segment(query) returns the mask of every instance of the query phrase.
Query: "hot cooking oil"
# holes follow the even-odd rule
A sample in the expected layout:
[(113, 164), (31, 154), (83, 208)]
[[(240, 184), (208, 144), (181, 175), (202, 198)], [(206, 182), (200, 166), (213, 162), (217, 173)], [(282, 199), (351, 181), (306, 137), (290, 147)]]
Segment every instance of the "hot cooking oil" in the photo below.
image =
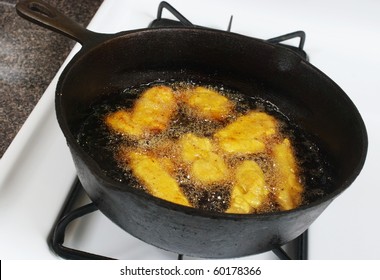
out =
[[(297, 175), (300, 183), (304, 188), (302, 195), (302, 204), (306, 204), (315, 200), (329, 192), (329, 188), (333, 182), (333, 167), (316, 138), (308, 134), (281, 112), (278, 107), (264, 99), (245, 95), (236, 91), (228, 89), (224, 86), (199, 85), (193, 82), (159, 83), (172, 89), (178, 100), (178, 106), (166, 129), (158, 133), (146, 132), (143, 137), (135, 137), (120, 133), (116, 133), (105, 124), (105, 116), (120, 109), (132, 113), (135, 102), (144, 92), (147, 88), (157, 85), (153, 83), (134, 88), (129, 88), (96, 102), (91, 108), (92, 114), (84, 121), (78, 134), (78, 141), (81, 146), (99, 165), (105, 174), (112, 179), (125, 184), (126, 188), (134, 187), (146, 190), (146, 188), (134, 175), (126, 160), (121, 157), (120, 149), (127, 150), (137, 150), (152, 154), (157, 158), (168, 159), (172, 167), (168, 167), (169, 172), (177, 181), (184, 194), (192, 206), (206, 211), (225, 212), (230, 205), (232, 188), (234, 184), (234, 169), (244, 161), (251, 160), (257, 163), (263, 171), (269, 194), (267, 198), (258, 209), (254, 209), (251, 213), (258, 213), (279, 211), (280, 207), (275, 198), (276, 179), (274, 175), (275, 163), (270, 154), (270, 150), (273, 144), (284, 138), (290, 139), (297, 162), (298, 171)], [(278, 132), (275, 137), (268, 138), (265, 151), (255, 153), (239, 154), (232, 156), (222, 152), (214, 142), (213, 136), (218, 131), (251, 111), (264, 112), (274, 117), (278, 124)], [(228, 170), (222, 177), (206, 183), (194, 177), (192, 170), (194, 163), (185, 164), (180, 155), (181, 151), (177, 144), (183, 135), (193, 135), (198, 139), (211, 139), (211, 148), (201, 148), (199, 153), (204, 153), (203, 157), (206, 161), (218, 157), (228, 166)], [(199, 86), (215, 91), (232, 104), (230, 111), (221, 118), (213, 119), (200, 115), (189, 106), (183, 103), (184, 93)]]

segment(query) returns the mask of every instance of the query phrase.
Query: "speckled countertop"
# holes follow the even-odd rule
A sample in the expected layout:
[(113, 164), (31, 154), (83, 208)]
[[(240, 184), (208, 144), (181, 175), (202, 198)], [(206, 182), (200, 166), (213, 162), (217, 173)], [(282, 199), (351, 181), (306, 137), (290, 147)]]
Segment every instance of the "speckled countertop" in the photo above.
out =
[[(44, 92), (75, 43), (75, 42), (63, 36), (33, 24), (17, 15), (15, 8), (16, 0), (0, 1), (0, 124), (0, 159), (8, 147)], [(88, 25), (103, 0), (44, 0), (49, 4), (56, 7), (63, 13), (84, 26)]]

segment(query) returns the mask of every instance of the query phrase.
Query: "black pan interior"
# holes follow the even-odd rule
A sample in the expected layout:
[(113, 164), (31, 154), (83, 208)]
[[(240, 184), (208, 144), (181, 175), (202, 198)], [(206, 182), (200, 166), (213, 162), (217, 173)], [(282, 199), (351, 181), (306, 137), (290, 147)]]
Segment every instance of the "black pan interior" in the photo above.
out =
[(88, 114), (89, 105), (105, 95), (114, 94), (125, 88), (156, 81), (189, 80), (222, 85), (250, 96), (258, 96), (275, 104), (287, 116), (304, 129), (319, 139), (339, 166), (337, 182), (340, 187), (350, 177), (356, 176), (356, 163), (361, 162), (364, 135), (361, 119), (354, 105), (339, 87), (321, 72), (292, 52), (281, 47), (275, 46), (262, 41), (230, 33), (193, 29), (162, 29), (127, 33), (107, 41), (90, 50), (84, 49), (81, 55), (76, 58), (65, 73), (58, 89), (57, 109), (62, 111), (63, 118), (71, 134), (76, 135), (78, 126)]

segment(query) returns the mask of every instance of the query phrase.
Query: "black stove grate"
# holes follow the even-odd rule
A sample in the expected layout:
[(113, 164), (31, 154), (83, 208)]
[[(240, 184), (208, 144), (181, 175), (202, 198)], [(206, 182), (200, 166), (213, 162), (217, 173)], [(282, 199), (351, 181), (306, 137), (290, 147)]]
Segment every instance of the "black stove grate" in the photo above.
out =
[[(168, 3), (163, 0), (159, 5), (156, 19), (152, 21), (149, 25), (150, 28), (171, 27), (176, 27), (183, 26), (199, 28), (206, 28), (206, 27), (194, 25), (184, 16), (181, 13)], [(306, 33), (303, 31), (296, 31), (286, 34), (272, 38), (266, 40), (267, 42), (280, 45), (289, 49), (293, 51), (305, 59), (308, 59), (306, 52), (304, 50), (304, 46), (306, 38)], [(164, 9), (171, 13), (177, 20), (163, 18), (162, 14)], [(299, 42), (298, 46), (294, 46), (286, 44), (283, 42), (293, 39), (299, 38)], [(228, 24), (227, 31), (231, 31), (232, 25), (233, 16), (231, 16)]]
[[(91, 253), (64, 246), (66, 229), (71, 222), (99, 210), (93, 203), (78, 207), (74, 207), (84, 192), (82, 185), (77, 178), (75, 183), (57, 220), (49, 237), (49, 246), (57, 255), (65, 259), (70, 259), (77, 260), (81, 259), (90, 260), (108, 260), (112, 258)], [(206, 28), (194, 25), (173, 7), (169, 3), (162, 1), (159, 5), (156, 19), (149, 24), (150, 28), (185, 26), (200, 28)], [(268, 43), (279, 44), (290, 49), (295, 52), (303, 58), (307, 60), (307, 55), (303, 49), (306, 35), (304, 31), (298, 31), (273, 38), (267, 40)], [(306, 230), (304, 233), (289, 243), (294, 243), (294, 247), (295, 251), (291, 254), (287, 252), (281, 247), (272, 250), (277, 257), (282, 260), (290, 260), (292, 259), (303, 260), (307, 259), (308, 239), (308, 234)], [(283, 42), (298, 37), (300, 41), (298, 47), (283, 44)], [(164, 18), (162, 17), (163, 9), (168, 10), (179, 21)], [(228, 25), (227, 31), (231, 31), (233, 17), (231, 16)], [(178, 255), (179, 260), (183, 259), (183, 255)]]

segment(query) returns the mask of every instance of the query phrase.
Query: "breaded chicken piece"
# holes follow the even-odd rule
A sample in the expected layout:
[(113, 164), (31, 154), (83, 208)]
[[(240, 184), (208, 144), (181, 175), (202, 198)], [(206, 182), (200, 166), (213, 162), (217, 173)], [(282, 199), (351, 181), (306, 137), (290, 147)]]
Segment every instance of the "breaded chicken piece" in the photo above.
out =
[(282, 210), (289, 210), (294, 208), (300, 205), (302, 200), (303, 186), (300, 184), (297, 172), (298, 172), (298, 169), (295, 157), (289, 139), (286, 138), (280, 143), (274, 145), (273, 150), (273, 157), (275, 170), (276, 184), (277, 191), (276, 192), (276, 200), (279, 204)]
[(238, 118), (233, 122), (229, 124), (215, 133), (214, 137), (217, 141), (221, 149), (227, 153), (240, 155), (257, 153), (265, 151), (265, 139), (276, 134), (277, 130), (277, 123), (275, 118), (265, 113), (261, 112), (251, 111), (251, 112)]
[(136, 101), (132, 110), (120, 110), (106, 116), (105, 120), (106, 124), (117, 132), (130, 136), (139, 137), (143, 136), (145, 134), (156, 134), (166, 130), (169, 123), (177, 108), (177, 101), (174, 92), (170, 87), (164, 86), (154, 86), (144, 92), (140, 98)]
[(251, 213), (260, 208), (264, 202), (268, 199), (269, 191), (266, 184), (263, 171), (257, 163), (251, 160), (246, 160), (236, 167), (235, 176), (235, 180), (231, 194), (230, 206), (226, 211), (226, 213), (233, 213), (244, 214)]
[(139, 124), (134, 121), (133, 120), (132, 115), (133, 117), (132, 112), (125, 110), (121, 110), (117, 111), (107, 115), (105, 119), (105, 123), (116, 132), (136, 137), (143, 135), (143, 129)]
[(182, 136), (179, 140), (180, 155), (183, 161), (189, 166), (191, 178), (198, 182), (205, 185), (224, 181), (228, 175), (228, 168), (223, 158), (214, 151), (213, 145), (210, 139), (196, 136), (196, 135), (189, 133)]
[(185, 92), (184, 95), (184, 100), (187, 105), (192, 109), (195, 115), (206, 119), (211, 120), (219, 121), (225, 119), (232, 111), (234, 107), (232, 102), (227, 98), (214, 90), (209, 89), (205, 87), (198, 86)]
[(174, 114), (177, 107), (177, 101), (175, 95), (173, 91), (170, 87), (164, 86), (154, 86), (144, 92), (142, 96), (136, 101), (133, 112), (133, 120), (137, 122), (141, 126), (150, 131), (156, 132), (160, 132), (166, 129), (172, 116)]
[(167, 168), (168, 164), (162, 159), (137, 151), (124, 151), (126, 157), (133, 174), (147, 189), (150, 194), (159, 198), (182, 205), (191, 207), (190, 203), (182, 192), (176, 180), (170, 174)]

